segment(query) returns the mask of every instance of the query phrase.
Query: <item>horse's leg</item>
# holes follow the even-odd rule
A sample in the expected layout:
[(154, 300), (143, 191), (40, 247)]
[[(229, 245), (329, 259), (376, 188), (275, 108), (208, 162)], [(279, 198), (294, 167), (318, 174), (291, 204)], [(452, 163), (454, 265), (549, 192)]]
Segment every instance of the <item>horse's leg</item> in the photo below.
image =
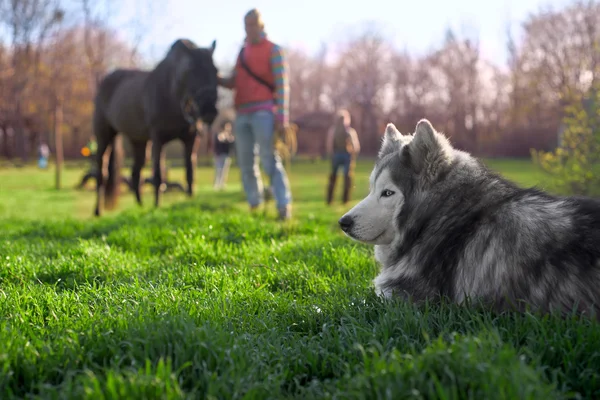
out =
[(105, 189), (104, 170), (104, 159), (105, 153), (109, 145), (113, 140), (117, 133), (117, 131), (111, 127), (97, 109), (94, 114), (93, 124), (95, 136), (97, 141), (96, 161), (97, 165), (95, 176), (96, 180), (96, 189), (97, 199), (94, 213), (96, 217), (101, 215), (101, 205), (104, 200)]
[(108, 146), (107, 140), (105, 143), (105, 138), (99, 135), (97, 130), (96, 132), (97, 142), (97, 149), (96, 160), (97, 164), (96, 181), (96, 194), (97, 196), (94, 214), (96, 216), (101, 216), (101, 205), (103, 201), (104, 193), (104, 166), (103, 164), (104, 154)]
[(197, 164), (197, 149), (200, 143), (200, 139), (198, 135), (194, 134), (193, 136), (189, 137), (189, 136), (184, 139), (184, 145), (185, 159), (186, 169), (187, 189), (187, 193), (189, 197), (193, 197), (194, 170)]
[[(152, 158), (152, 152), (151, 154), (153, 144), (151, 140), (147, 140), (149, 141), (146, 141), (145, 160), (151, 160)], [(140, 178), (142, 187), (143, 186), (147, 184), (152, 186), (154, 181), (152, 176), (149, 176), (141, 180)]]
[(158, 135), (157, 131), (152, 139), (152, 155), (153, 171), (154, 185), (155, 203), (155, 207), (158, 207), (160, 203), (160, 196), (161, 188), (163, 180), (162, 174), (163, 170), (162, 165), (162, 151), (163, 143), (160, 139), (156, 137)]
[(132, 167), (131, 184), (132, 190), (134, 191), (138, 205), (142, 206), (141, 190), (141, 186), (140, 182), (141, 176), (141, 171), (145, 163), (146, 157), (146, 141), (132, 141), (133, 152), (134, 158), (134, 162)]
[(130, 178), (129, 178), (125, 176), (121, 176), (121, 184), (123, 184), (127, 185), (128, 189), (133, 192), (134, 191), (132, 186)]

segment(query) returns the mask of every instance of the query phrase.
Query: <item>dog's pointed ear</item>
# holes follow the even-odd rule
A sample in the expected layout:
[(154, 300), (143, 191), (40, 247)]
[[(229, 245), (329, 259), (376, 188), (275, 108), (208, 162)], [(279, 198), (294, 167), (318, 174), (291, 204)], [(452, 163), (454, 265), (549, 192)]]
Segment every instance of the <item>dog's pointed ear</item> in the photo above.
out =
[(438, 147), (438, 141), (436, 137), (436, 133), (434, 128), (430, 122), (426, 119), (421, 119), (416, 126), (413, 143), (412, 147), (421, 149), (425, 151), (429, 151)]
[(214, 39), (211, 44), (210, 49), (212, 54), (214, 54), (214, 52), (216, 48), (216, 39)]
[(449, 161), (452, 154), (452, 147), (446, 137), (436, 131), (432, 124), (426, 119), (421, 119), (416, 126), (414, 137), (410, 144), (411, 159), (418, 172), (423, 167), (425, 163), (429, 163), (439, 158)]
[(398, 150), (401, 139), (401, 133), (397, 129), (393, 123), (388, 123), (385, 132), (383, 136), (382, 143), (378, 155), (379, 160), (386, 155)]

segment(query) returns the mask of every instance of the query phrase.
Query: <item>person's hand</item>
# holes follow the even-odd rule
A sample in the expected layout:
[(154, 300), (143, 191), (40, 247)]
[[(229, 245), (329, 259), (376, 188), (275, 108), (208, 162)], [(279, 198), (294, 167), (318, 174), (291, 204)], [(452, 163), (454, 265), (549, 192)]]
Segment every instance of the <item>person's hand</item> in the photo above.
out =
[(229, 89), (234, 89), (235, 83), (235, 71), (232, 75), (228, 76), (224, 76), (220, 74), (217, 75), (217, 84), (222, 87)]
[(282, 121), (276, 121), (275, 124), (275, 132), (281, 133), (282, 132), (286, 129), (287, 129), (289, 124), (285, 123)]

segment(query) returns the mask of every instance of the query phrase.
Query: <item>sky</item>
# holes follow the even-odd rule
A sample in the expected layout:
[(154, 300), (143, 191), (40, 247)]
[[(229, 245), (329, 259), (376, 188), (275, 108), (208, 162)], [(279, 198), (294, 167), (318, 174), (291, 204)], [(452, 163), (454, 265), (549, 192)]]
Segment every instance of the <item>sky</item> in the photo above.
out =
[[(421, 0), (413, 1), (391, 0), (298, 0), (293, 2), (282, 0), (150, 0), (154, 7), (149, 7), (146, 0), (125, 0), (125, 7), (118, 11), (121, 26), (136, 15), (146, 19), (144, 28), (148, 29), (141, 43), (141, 51), (154, 60), (161, 59), (171, 44), (178, 38), (187, 37), (200, 46), (208, 46), (214, 38), (218, 41), (214, 60), (219, 64), (233, 62), (244, 37), (243, 16), (250, 9), (256, 7), (263, 13), (267, 32), (273, 41), (287, 47), (301, 48), (309, 52), (317, 52), (322, 42), (334, 44), (348, 32), (366, 22), (373, 24), (399, 48), (405, 48), (416, 54), (424, 53), (441, 43), (448, 27), (454, 28), (458, 33), (478, 34), (483, 56), (497, 64), (504, 64), (506, 59), (506, 28), (508, 23), (516, 30), (528, 14), (548, 5), (557, 6), (567, 4), (566, 0), (442, 0)], [(118, 32), (131, 38), (132, 33), (126, 28), (120, 28)]]

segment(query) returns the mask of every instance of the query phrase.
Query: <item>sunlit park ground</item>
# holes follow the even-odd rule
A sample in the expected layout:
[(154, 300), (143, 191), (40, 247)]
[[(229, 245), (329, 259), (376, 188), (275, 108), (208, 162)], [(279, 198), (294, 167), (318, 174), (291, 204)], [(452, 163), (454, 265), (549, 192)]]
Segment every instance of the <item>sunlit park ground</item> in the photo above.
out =
[[(61, 190), (55, 190), (55, 171), (52, 164), (47, 170), (40, 170), (34, 165), (21, 168), (0, 168), (0, 218), (10, 217), (40, 219), (91, 218), (95, 203), (95, 183), (93, 179), (88, 181), (86, 190), (74, 190), (86, 170), (88, 163), (69, 163), (63, 170)], [(294, 213), (299, 219), (306, 218), (315, 213), (329, 215), (333, 217), (345, 209), (337, 205), (328, 209), (324, 207), (325, 190), (328, 178), (329, 164), (321, 160), (301, 160), (291, 165), (289, 172), (294, 200)], [(246, 210), (238, 168), (232, 165), (226, 190), (217, 193), (212, 189), (213, 169), (208, 159), (201, 159), (195, 173), (195, 202), (230, 206)], [(490, 166), (521, 185), (529, 186), (538, 184), (541, 173), (526, 159), (520, 160), (495, 159), (485, 161)], [(368, 193), (368, 177), (374, 164), (370, 159), (359, 161), (357, 165), (355, 187), (352, 192), (353, 202)], [(107, 215), (113, 215), (122, 211), (139, 209), (131, 193), (126, 193), (126, 186), (122, 185), (120, 203), (115, 212), (109, 211)], [(178, 159), (170, 162), (174, 167), (169, 168), (168, 175), (169, 180), (177, 181), (185, 187), (185, 170)], [(185, 194), (175, 190), (162, 196), (164, 206), (188, 200)], [(143, 191), (143, 210), (153, 209), (153, 191), (151, 185), (145, 185)], [(336, 205), (341, 197), (342, 181), (337, 179)], [(148, 164), (142, 172), (145, 177), (150, 176), (151, 170)], [(130, 177), (129, 163), (122, 171), (122, 175)], [(274, 214), (272, 202), (267, 208)]]
[[(378, 274), (371, 247), (350, 241), (338, 229), (337, 220), (349, 206), (338, 205), (342, 189), (338, 181), (335, 207), (324, 206), (328, 163), (292, 163), (290, 174), (294, 199), (294, 217), (290, 223), (277, 223), (272, 201), (266, 215), (249, 216), (241, 189), (238, 169), (233, 166), (226, 191), (215, 193), (212, 188), (213, 167), (197, 167), (196, 192), (192, 200), (178, 192), (164, 194), (162, 207), (154, 209), (150, 185), (145, 187), (143, 208), (136, 206), (131, 193), (123, 193), (118, 209), (98, 219), (92, 216), (95, 199), (92, 180), (87, 191), (74, 190), (85, 169), (64, 169), (62, 191), (54, 190), (54, 171), (32, 168), (0, 169), (0, 398), (88, 398), (93, 399), (214, 398), (461, 399), (537, 399), (574, 398), (600, 398), (600, 328), (589, 322), (522, 315), (495, 315), (480, 310), (432, 305), (419, 308), (399, 301), (383, 302), (374, 296), (370, 281)], [(524, 187), (538, 184), (541, 174), (526, 160), (490, 160), (488, 164)], [(371, 159), (358, 163), (353, 203), (367, 193)], [(172, 166), (168, 179), (184, 182), (184, 169)]]

